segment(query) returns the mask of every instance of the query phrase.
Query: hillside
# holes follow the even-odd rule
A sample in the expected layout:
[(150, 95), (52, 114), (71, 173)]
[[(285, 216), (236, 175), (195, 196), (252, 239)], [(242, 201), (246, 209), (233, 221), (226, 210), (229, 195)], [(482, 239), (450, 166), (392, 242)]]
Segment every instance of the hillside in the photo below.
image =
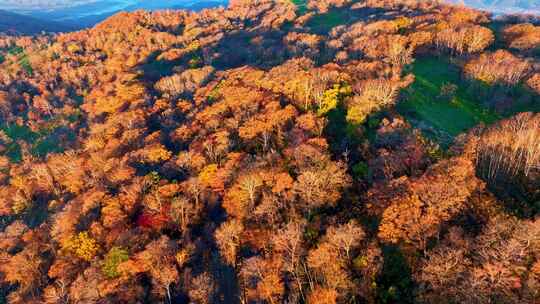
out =
[(540, 303), (540, 26), (517, 18), (496, 18), (486, 12), (429, 0), (232, 0), (229, 6), (199, 11), (172, 10), (121, 12), (86, 30), (52, 35), (17, 36), (0, 34), (0, 286), (0, 303), (15, 304), (218, 304), (354, 304)]
[(41, 33), (42, 31), (47, 32), (64, 32), (73, 30), (74, 28), (68, 25), (56, 22), (50, 21), (46, 21), (32, 17), (18, 14), (2, 10), (0, 10), (0, 32), (8, 32), (24, 34), (30, 35), (35, 34)]

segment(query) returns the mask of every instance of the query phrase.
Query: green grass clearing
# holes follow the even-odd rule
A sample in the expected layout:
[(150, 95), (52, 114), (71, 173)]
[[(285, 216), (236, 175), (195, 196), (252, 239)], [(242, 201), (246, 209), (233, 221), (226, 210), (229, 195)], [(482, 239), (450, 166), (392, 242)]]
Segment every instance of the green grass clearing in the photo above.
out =
[(307, 0), (290, 0), (293, 4), (297, 6), (298, 14), (299, 15), (303, 15), (308, 11), (307, 6)]
[(21, 126), (14, 124), (9, 125), (0, 125), (0, 130), (8, 137), (10, 141), (6, 146), (6, 150), (0, 153), (0, 155), (4, 155), (11, 159), (14, 162), (20, 162), (22, 159), (22, 152), (18, 141), (23, 141), (28, 144), (32, 155), (38, 157), (44, 157), (50, 153), (59, 153), (64, 151), (62, 143), (66, 141), (71, 142), (76, 139), (76, 135), (70, 131), (64, 131), (62, 137), (59, 137), (58, 129), (59, 131), (60, 126), (52, 126), (51, 129), (43, 129), (37, 132), (32, 131), (26, 126)]
[(18, 46), (16, 46), (8, 49), (2, 50), (0, 50), (0, 63), (4, 62), (6, 58), (5, 54), (8, 54), (12, 56), (16, 56), (17, 57), (16, 61), (22, 68), (27, 74), (32, 75), (33, 71), (33, 69), (31, 65), (27, 54), (25, 53), (23, 48)]
[(327, 35), (334, 27), (342, 25), (349, 25), (359, 21), (365, 21), (384, 17), (386, 11), (382, 9), (372, 8), (357, 8), (353, 9), (349, 6), (343, 6), (345, 7), (331, 8), (328, 12), (321, 14), (317, 14), (311, 17), (305, 25), (310, 29), (310, 32), (321, 35)]
[[(442, 143), (450, 140), (457, 135), (481, 123), (491, 124), (501, 118), (498, 114), (484, 107), (481, 102), (470, 92), (465, 89), (469, 85), (461, 79), (459, 68), (454, 65), (446, 58), (429, 57), (417, 59), (411, 69), (417, 79), (411, 86), (403, 91), (403, 99), (397, 106), (398, 111), (416, 125), (429, 133)], [(441, 98), (441, 90), (444, 86), (451, 84), (456, 85), (455, 93), (448, 98)]]
[(341, 25), (346, 24), (350, 21), (352, 17), (348, 9), (333, 9), (326, 13), (313, 16), (307, 23), (306, 26), (310, 28), (312, 32), (319, 34), (328, 34), (332, 28)]

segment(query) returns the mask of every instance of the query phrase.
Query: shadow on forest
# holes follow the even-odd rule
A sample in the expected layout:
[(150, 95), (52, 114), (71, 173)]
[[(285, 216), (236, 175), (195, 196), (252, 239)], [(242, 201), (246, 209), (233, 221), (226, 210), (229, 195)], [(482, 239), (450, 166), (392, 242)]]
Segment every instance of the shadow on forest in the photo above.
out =
[[(412, 13), (396, 10), (387, 10), (379, 8), (362, 8), (352, 9), (348, 6), (341, 8), (334, 8), (327, 13), (314, 15), (306, 24), (307, 29), (295, 29), (291, 23), (284, 23), (280, 29), (258, 28), (251, 31), (238, 31), (226, 34), (212, 48), (218, 55), (213, 59), (212, 64), (215, 68), (222, 70), (235, 68), (248, 65), (264, 69), (271, 69), (296, 56), (289, 53), (283, 39), (288, 32), (309, 32), (321, 35), (328, 35), (331, 29), (337, 26), (350, 24), (361, 21), (389, 20), (395, 18), (399, 14), (411, 15)], [(326, 64), (333, 59), (333, 55), (325, 45), (320, 45), (321, 58), (312, 58), (320, 65)]]
[(162, 52), (156, 51), (147, 57), (145, 64), (140, 65), (137, 69), (143, 72), (143, 78), (148, 81), (154, 82), (159, 80), (160, 78), (172, 75), (174, 67), (184, 64), (187, 59), (183, 58), (177, 60), (173, 60), (157, 59)]
[(529, 176), (527, 176), (521, 172), (515, 175), (504, 172), (500, 172), (490, 178), (486, 176), (487, 170), (480, 159), (477, 169), (477, 175), (485, 181), (488, 189), (501, 201), (504, 209), (509, 213), (522, 219), (534, 219), (540, 212), (540, 174), (539, 170), (533, 170)]
[(403, 254), (397, 246), (391, 245), (386, 245), (382, 247), (384, 262), (381, 276), (377, 279), (378, 303), (414, 303), (414, 297), (413, 293), (414, 285), (409, 265)]
[[(224, 33), (223, 37), (213, 44), (200, 49), (196, 49), (176, 60), (158, 59), (161, 53), (156, 51), (147, 57), (146, 63), (136, 67), (142, 71), (146, 80), (156, 81), (165, 76), (169, 76), (174, 73), (174, 67), (183, 66), (194, 68), (204, 65), (210, 65), (219, 70), (232, 69), (248, 65), (264, 69), (271, 69), (296, 56), (289, 53), (283, 39), (288, 32), (309, 32), (321, 35), (328, 35), (331, 29), (340, 25), (348, 25), (361, 21), (391, 20), (398, 16), (412, 16), (420, 13), (409, 11), (384, 9), (380, 8), (368, 8), (362, 7), (353, 9), (349, 6), (339, 8), (335, 8), (326, 13), (314, 15), (307, 23), (307, 29), (300, 29), (292, 28), (292, 23), (285, 23), (279, 28), (261, 27), (257, 20), (246, 22), (245, 27), (254, 29), (249, 31), (236, 31)], [(322, 44), (319, 52), (324, 55), (319, 58), (314, 58), (317, 63), (322, 65), (333, 59), (333, 54)], [(214, 54), (210, 58), (208, 54)]]
[(279, 30), (271, 29), (273, 30), (259, 30), (246, 32), (242, 31), (235, 32), (225, 35), (213, 48), (217, 56), (213, 60), (212, 65), (216, 68), (221, 70), (237, 68), (246, 65), (268, 69), (281, 64), (286, 60), (286, 51), (282, 46), (282, 42), (286, 32)]

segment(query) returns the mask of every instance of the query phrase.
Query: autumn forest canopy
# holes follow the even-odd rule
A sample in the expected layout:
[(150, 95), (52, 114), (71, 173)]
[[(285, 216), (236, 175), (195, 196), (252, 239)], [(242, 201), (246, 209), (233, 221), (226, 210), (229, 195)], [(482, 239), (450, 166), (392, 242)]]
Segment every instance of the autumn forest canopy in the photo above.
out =
[(227, 8), (119, 13), (92, 28), (72, 33), (32, 35), (0, 34), (0, 304), (213, 303), (263, 304), (428, 303), (540, 303), (540, 20), (532, 16), (516, 15), (496, 18), (483, 11), (426, 0), (232, 0)]

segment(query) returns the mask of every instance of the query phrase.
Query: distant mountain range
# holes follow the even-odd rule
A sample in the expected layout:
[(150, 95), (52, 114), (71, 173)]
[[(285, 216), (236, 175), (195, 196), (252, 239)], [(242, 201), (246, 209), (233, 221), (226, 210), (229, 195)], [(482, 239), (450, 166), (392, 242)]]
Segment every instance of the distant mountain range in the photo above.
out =
[(3, 0), (0, 4), (0, 8), (5, 9), (30, 9), (34, 10), (41, 9), (55, 9), (69, 7), (77, 6), (89, 3), (96, 2), (96, 0)]
[(54, 21), (47, 21), (29, 16), (14, 13), (2, 10), (0, 10), (0, 32), (4, 32), (28, 35), (40, 33), (44, 31), (47, 32), (62, 32), (71, 31), (76, 29), (74, 26)]
[(4, 0), (0, 0), (0, 9), (44, 20), (49, 20), (69, 25), (71, 27), (79, 29), (93, 26), (119, 11), (132, 11), (140, 9), (150, 10), (165, 9), (189, 9), (196, 10), (228, 4), (228, 0), (121, 0)]
[(523, 13), (540, 14), (540, 0), (447, 0), (452, 3), (465, 4), (465, 5), (494, 12), (495, 13)]

